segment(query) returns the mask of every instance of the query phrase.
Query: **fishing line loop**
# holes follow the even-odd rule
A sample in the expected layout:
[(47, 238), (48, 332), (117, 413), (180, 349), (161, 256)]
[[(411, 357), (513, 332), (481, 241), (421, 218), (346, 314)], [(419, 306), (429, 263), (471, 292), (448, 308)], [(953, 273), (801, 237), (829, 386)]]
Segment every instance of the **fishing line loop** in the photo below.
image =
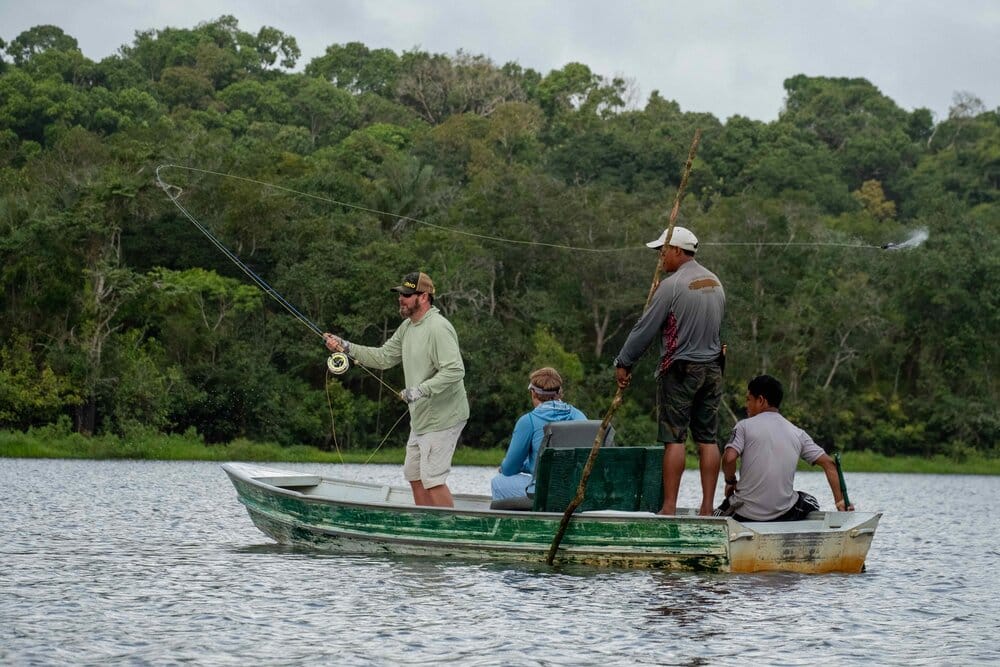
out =
[[(161, 175), (161, 169), (171, 165), (161, 165), (156, 168), (156, 175), (157, 183), (171, 201), (181, 212), (217, 249), (240, 269), (251, 281), (288, 311), (292, 316), (321, 338), (325, 338), (323, 330), (303, 314), (260, 276), (246, 265), (241, 259), (226, 246), (203, 224), (179, 202), (179, 195), (183, 190), (179, 187), (165, 182)], [(398, 394), (397, 390), (390, 386), (370, 369), (362, 365), (357, 365), (393, 393)], [(339, 353), (343, 355), (343, 360), (339, 359), (333, 365), (339, 370), (338, 374), (344, 373), (349, 366), (347, 354)], [(331, 367), (328, 359), (328, 368), (333, 372)]]

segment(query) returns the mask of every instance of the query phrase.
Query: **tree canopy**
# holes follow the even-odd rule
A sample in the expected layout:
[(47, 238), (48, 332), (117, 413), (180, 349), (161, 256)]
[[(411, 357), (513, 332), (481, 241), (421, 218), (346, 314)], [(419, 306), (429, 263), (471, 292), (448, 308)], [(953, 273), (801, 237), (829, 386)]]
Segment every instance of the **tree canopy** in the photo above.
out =
[[(257, 288), (173, 206), (156, 182), (157, 167), (189, 212), (313, 323), (367, 345), (380, 344), (399, 323), (396, 303), (386, 288), (412, 269), (426, 271), (439, 287), (436, 303), (456, 326), (465, 356), (472, 414), (463, 442), (472, 447), (502, 445), (527, 402), (523, 386), (530, 368), (553, 364), (568, 378), (567, 398), (593, 417), (603, 413), (614, 391), (611, 361), (641, 310), (657, 258), (642, 245), (663, 230), (695, 129), (704, 133), (679, 219), (703, 241), (697, 258), (720, 276), (728, 292), (724, 337), (728, 350), (723, 436), (740, 416), (747, 380), (766, 371), (786, 384), (788, 414), (826, 447), (896, 453), (996, 453), (1000, 429), (998, 363), (992, 340), (1000, 323), (1000, 110), (987, 110), (972, 93), (958, 92), (950, 117), (936, 120), (927, 109), (904, 110), (865, 79), (789, 76), (784, 109), (773, 123), (687, 112), (656, 91), (639, 107), (627, 106), (628, 84), (574, 62), (545, 74), (464, 51), (448, 54), (370, 48), (360, 43), (335, 44), (296, 71), (301, 54), (294, 38), (270, 26), (244, 31), (231, 15), (187, 29), (150, 29), (99, 63), (83, 56), (75, 38), (50, 24), (0, 39), (0, 328), (0, 428), (28, 428), (70, 416), (79, 432), (196, 431), (211, 443), (243, 438), (330, 446), (332, 414), (340, 447), (378, 445), (405, 408), (384, 387), (401, 385), (401, 373), (328, 375), (320, 339)], [(622, 442), (652, 443), (654, 349), (640, 365), (616, 425)], [(919, 232), (926, 241), (910, 249), (882, 250)], [(401, 444), (407, 429), (398, 427), (389, 440)]]

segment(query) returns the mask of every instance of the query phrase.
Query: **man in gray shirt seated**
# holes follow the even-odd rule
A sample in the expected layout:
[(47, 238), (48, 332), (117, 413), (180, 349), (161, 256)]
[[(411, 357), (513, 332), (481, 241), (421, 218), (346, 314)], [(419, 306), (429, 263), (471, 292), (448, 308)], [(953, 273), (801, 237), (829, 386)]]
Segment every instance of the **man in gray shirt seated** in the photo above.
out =
[[(853, 510), (845, 505), (835, 462), (812, 439), (807, 433), (784, 418), (779, 411), (784, 392), (779, 381), (768, 375), (760, 375), (749, 382), (746, 405), (749, 417), (738, 422), (722, 457), (722, 470), (725, 480), (725, 500), (716, 515), (731, 516), (739, 521), (788, 521), (804, 519), (808, 513), (819, 509), (819, 504), (813, 496), (793, 489), (795, 471), (799, 458), (823, 468), (838, 511)], [(736, 476), (738, 457), (741, 461), (739, 480)]]

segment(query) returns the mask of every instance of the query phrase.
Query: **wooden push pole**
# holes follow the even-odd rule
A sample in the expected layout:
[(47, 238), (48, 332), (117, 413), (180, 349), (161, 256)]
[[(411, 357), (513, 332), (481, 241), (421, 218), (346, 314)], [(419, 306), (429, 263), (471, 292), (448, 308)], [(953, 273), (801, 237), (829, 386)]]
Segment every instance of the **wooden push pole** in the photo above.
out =
[[(618, 387), (608, 410), (603, 418), (582, 473), (575, 496), (566, 508), (547, 555), (546, 561), (548, 565), (552, 565), (559, 546), (573, 514), (583, 501), (588, 480), (607, 429), (614, 415), (622, 403), (623, 397), (623, 387)], [(670, 240), (696, 152), (701, 138), (700, 127), (695, 133), (669, 218), (665, 243), (661, 250), (661, 254), (668, 245)], [(648, 308), (660, 280), (661, 268), (660, 254), (658, 256), (654, 275), (644, 308), (644, 312)]]

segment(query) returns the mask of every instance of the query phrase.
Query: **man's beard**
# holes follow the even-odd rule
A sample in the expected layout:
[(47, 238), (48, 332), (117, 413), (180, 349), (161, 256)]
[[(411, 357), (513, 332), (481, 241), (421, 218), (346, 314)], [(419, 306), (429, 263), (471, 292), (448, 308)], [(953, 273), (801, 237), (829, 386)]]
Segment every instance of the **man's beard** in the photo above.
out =
[(405, 304), (399, 304), (399, 313), (401, 317), (406, 318), (411, 317), (413, 310)]

